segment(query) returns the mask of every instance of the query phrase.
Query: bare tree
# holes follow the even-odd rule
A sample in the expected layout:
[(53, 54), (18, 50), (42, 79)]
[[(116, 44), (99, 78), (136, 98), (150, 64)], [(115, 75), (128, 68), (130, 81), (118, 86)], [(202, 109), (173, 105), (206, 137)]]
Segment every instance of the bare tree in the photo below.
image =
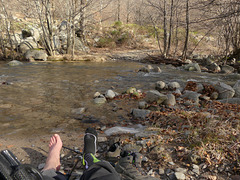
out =
[(55, 54), (53, 38), (53, 11), (52, 11), (54, 7), (50, 0), (45, 0), (47, 1), (41, 0), (35, 0), (36, 9), (37, 9), (38, 16), (42, 30), (43, 33), (42, 40), (47, 51), (50, 56), (54, 56)]
[(186, 0), (186, 25), (185, 32), (186, 30), (185, 41), (184, 46), (182, 54), (182, 59), (184, 59), (185, 61), (187, 54), (188, 47), (189, 33), (190, 29), (189, 28), (189, 0)]

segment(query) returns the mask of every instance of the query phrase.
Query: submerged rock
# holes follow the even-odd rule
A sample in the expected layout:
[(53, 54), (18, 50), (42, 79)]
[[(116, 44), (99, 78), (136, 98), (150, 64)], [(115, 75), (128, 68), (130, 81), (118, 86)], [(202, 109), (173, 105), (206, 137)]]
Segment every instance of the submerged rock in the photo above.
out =
[(208, 65), (207, 68), (209, 70), (216, 73), (221, 71), (221, 69), (219, 65), (216, 64), (218, 63), (212, 63)]
[(18, 66), (24, 64), (22, 62), (15, 60), (13, 60), (9, 62), (8, 65), (11, 66)]
[(184, 66), (183, 68), (186, 70), (190, 71), (194, 71), (201, 72), (201, 69), (198, 63), (193, 63), (185, 65)]

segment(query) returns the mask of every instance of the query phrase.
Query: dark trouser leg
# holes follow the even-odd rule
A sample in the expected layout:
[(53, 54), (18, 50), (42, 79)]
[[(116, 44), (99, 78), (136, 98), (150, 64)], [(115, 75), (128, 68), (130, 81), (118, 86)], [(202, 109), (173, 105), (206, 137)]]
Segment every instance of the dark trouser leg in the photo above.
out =
[(120, 180), (120, 178), (119, 174), (118, 174), (110, 163), (105, 161), (101, 161), (96, 163), (95, 163), (88, 168), (82, 175), (80, 180)]
[(42, 172), (42, 174), (44, 178), (44, 180), (67, 180), (67, 177), (62, 174), (57, 172), (53, 169), (49, 169), (51, 170), (46, 170)]

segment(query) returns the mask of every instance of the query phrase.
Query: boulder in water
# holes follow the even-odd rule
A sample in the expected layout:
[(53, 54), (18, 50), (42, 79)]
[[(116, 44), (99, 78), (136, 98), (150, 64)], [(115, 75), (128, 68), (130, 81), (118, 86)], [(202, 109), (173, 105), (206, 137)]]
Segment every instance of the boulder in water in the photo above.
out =
[(11, 66), (18, 66), (23, 64), (23, 63), (17, 60), (13, 60), (9, 62), (8, 65)]

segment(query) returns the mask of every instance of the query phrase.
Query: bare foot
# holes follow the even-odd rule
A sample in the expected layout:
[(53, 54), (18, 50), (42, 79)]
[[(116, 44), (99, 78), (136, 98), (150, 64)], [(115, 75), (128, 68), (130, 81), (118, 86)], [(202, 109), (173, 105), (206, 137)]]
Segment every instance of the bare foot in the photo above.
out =
[(62, 146), (62, 141), (59, 135), (58, 134), (54, 134), (51, 138), (49, 144), (49, 151), (45, 166), (44, 166), (43, 170), (46, 170), (53, 169), (57, 171), (60, 169), (60, 153)]

